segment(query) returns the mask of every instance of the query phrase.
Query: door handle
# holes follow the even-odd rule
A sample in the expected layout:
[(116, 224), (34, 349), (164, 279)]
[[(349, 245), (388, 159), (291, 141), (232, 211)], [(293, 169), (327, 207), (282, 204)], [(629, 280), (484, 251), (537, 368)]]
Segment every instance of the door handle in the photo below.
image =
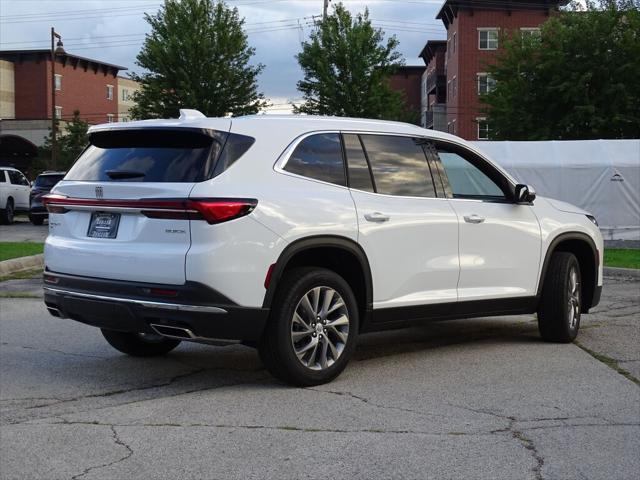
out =
[(365, 219), (370, 222), (381, 223), (388, 221), (390, 217), (379, 212), (372, 212), (374, 213), (366, 214), (364, 215)]
[(470, 223), (475, 224), (483, 223), (485, 220), (485, 218), (480, 216), (476, 214), (471, 214), (473, 215), (464, 216), (464, 219), (466, 223)]

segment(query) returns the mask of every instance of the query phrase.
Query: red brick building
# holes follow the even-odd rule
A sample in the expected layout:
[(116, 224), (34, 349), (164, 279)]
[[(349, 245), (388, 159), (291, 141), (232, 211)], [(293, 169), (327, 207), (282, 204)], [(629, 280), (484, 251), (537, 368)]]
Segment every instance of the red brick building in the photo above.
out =
[(490, 128), (483, 116), (480, 96), (490, 90), (494, 84), (487, 72), (487, 65), (494, 61), (504, 35), (515, 32), (538, 35), (540, 26), (562, 5), (568, 4), (568, 0), (446, 0), (435, 18), (443, 21), (447, 34), (446, 41), (428, 41), (420, 55), (427, 66), (422, 82), (422, 123), (423, 127), (447, 131), (469, 140), (487, 139)]
[[(82, 118), (92, 124), (118, 121), (118, 72), (127, 68), (71, 54), (66, 53), (56, 56), (55, 73), (55, 98), (56, 116), (64, 121), (72, 118), (74, 110), (79, 110)], [(14, 80), (14, 120), (34, 120), (51, 119), (52, 111), (52, 71), (51, 52), (47, 50), (32, 50), (10, 51), (0, 51), (0, 60), (5, 61), (5, 65), (12, 64)]]
[(399, 91), (404, 92), (407, 106), (418, 114), (421, 110), (422, 95), (421, 90), (421, 80), (426, 67), (418, 65), (419, 66), (404, 66), (398, 67), (390, 80), (390, 85), (392, 89)]

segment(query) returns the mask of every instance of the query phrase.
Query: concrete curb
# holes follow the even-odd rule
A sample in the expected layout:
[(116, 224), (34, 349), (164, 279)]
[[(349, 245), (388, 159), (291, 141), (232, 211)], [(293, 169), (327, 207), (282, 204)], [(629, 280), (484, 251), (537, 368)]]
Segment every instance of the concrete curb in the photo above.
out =
[(604, 276), (615, 277), (622, 277), (629, 278), (640, 279), (640, 269), (624, 268), (604, 267)]
[(29, 269), (39, 268), (44, 268), (44, 254), (38, 254), (37, 255), (22, 257), (6, 260), (0, 262), (0, 276), (4, 276)]

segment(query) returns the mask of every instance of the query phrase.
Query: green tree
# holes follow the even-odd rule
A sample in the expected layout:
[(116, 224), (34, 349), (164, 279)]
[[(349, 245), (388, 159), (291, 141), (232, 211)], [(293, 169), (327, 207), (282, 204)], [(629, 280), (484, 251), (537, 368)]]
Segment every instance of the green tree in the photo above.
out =
[(403, 94), (390, 88), (389, 81), (397, 66), (404, 64), (401, 54), (397, 51), (398, 41), (393, 35), (384, 42), (384, 31), (372, 27), (368, 10), (354, 16), (340, 3), (334, 6), (333, 13), (320, 23), (308, 41), (302, 43), (302, 50), (296, 57), (305, 77), (296, 84), (305, 101), (293, 109), (297, 113), (388, 119), (406, 119), (411, 116), (406, 106)]
[(243, 30), (244, 20), (240, 18), (236, 8), (230, 9), (223, 1), (203, 0), (167, 0), (156, 15), (146, 15), (146, 20), (152, 27), (137, 58), (136, 64), (148, 72), (130, 75), (132, 79), (141, 83), (141, 89), (132, 96), (136, 104), (130, 112), (134, 118), (158, 118), (177, 117), (179, 108), (194, 108), (209, 116), (241, 115), (255, 113), (268, 105), (263, 96), (257, 89), (257, 77), (265, 66), (249, 64), (255, 49), (249, 46), (246, 34)]
[[(61, 129), (58, 119), (56, 122), (56, 163), (55, 168), (59, 170), (65, 170), (69, 168), (88, 144), (89, 142), (88, 132), (89, 124), (85, 121), (81, 119), (79, 110), (74, 110), (72, 119)], [(50, 169), (55, 167), (51, 163), (52, 140), (51, 129), (49, 129), (49, 133), (45, 138), (44, 144), (40, 152), (41, 161), (33, 165), (38, 170)]]
[(495, 88), (482, 99), (485, 103), (491, 138), (499, 140), (531, 140), (617, 138), (638, 138), (640, 134), (640, 20), (637, 0), (602, 0), (598, 6), (589, 0), (586, 8), (564, 11), (548, 20), (542, 27), (540, 37), (523, 36), (516, 34), (503, 40), (504, 47), (495, 63), (486, 67), (497, 83)]

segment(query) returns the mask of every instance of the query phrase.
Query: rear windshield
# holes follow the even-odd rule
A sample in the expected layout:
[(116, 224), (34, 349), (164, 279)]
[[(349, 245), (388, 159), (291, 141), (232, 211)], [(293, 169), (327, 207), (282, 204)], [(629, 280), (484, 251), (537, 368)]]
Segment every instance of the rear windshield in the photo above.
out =
[(51, 188), (57, 184), (57, 183), (63, 179), (64, 175), (62, 174), (60, 175), (41, 175), (37, 177), (34, 183), (34, 187), (45, 188)]
[(90, 146), (86, 149), (66, 175), (65, 180), (116, 182), (170, 182), (187, 183), (200, 182), (213, 177), (216, 164), (226, 143), (233, 144), (236, 137), (249, 138), (217, 131), (181, 128), (173, 130), (128, 130), (97, 132), (90, 135)]

